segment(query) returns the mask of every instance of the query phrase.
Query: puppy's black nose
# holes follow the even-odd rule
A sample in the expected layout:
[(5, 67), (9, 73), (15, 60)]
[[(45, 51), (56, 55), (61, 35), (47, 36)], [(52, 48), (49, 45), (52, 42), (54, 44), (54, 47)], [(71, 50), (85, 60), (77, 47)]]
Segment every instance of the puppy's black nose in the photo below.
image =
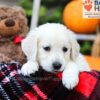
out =
[(53, 64), (53, 68), (56, 70), (59, 70), (61, 68), (62, 64), (58, 62), (54, 62)]

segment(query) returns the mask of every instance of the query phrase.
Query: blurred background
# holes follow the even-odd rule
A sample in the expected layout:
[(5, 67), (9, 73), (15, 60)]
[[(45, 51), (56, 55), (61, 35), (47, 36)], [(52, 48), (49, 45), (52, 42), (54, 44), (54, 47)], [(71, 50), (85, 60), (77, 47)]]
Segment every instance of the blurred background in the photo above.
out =
[[(54, 22), (63, 23), (62, 18), (62, 13), (65, 6), (70, 0), (41, 0), (40, 12), (39, 17), (39, 25), (47, 22)], [(22, 0), (19, 2), (19, 6), (20, 4), (25, 10), (26, 14), (30, 21), (31, 18), (30, 18), (32, 15), (32, 1), (34, 0)], [(30, 26), (30, 22), (29, 20), (29, 24)]]
[[(39, 25), (47, 22), (54, 22), (63, 23), (63, 21), (62, 14), (65, 7), (70, 1), (71, 0), (42, 0), (41, 3), (39, 17)], [(22, 0), (19, 2), (19, 6), (20, 5), (24, 8), (29, 21), (29, 26), (30, 24), (32, 13), (32, 0)], [(93, 41), (89, 41), (85, 40), (87, 41), (79, 41), (79, 42), (81, 46), (81, 52), (84, 54), (90, 55), (91, 54), (91, 50), (92, 44)]]
[[(64, 23), (63, 20), (63, 13), (64, 9), (69, 2), (73, 2), (75, 0), (70, 1), (72, 0), (41, 0), (41, 2), (39, 14), (39, 20), (38, 25), (45, 24), (43, 23), (49, 22), (53, 22)], [(34, 0), (0, 0), (1, 3), (2, 1), (7, 3), (7, 1), (8, 1), (9, 5), (11, 1), (14, 5), (16, 3), (24, 8), (25, 10), (26, 15), (28, 19), (28, 23), (29, 27), (31, 23), (32, 11), (32, 3)], [(93, 44), (93, 39), (92, 41), (88, 40), (78, 40), (79, 43), (81, 47), (81, 52), (86, 55), (91, 55), (91, 52)], [(92, 33), (90, 34), (96, 34), (96, 32)], [(82, 33), (77, 33), (80, 34)], [(34, 12), (33, 13), (34, 15)]]

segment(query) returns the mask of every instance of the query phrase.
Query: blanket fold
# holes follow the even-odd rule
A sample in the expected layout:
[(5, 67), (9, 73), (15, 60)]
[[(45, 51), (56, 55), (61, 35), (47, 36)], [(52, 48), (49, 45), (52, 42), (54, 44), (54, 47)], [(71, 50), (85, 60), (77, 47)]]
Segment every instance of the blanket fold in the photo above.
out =
[(94, 71), (88, 72), (84, 72), (80, 73), (79, 80), (80, 80), (78, 85), (75, 89), (71, 90), (67, 90), (63, 85), (61, 79), (61, 75), (57, 74), (53, 74), (45, 72), (46, 71), (41, 70), (34, 75), (29, 76), (31, 77), (26, 77), (20, 74), (19, 74), (21, 66), (19, 63), (15, 62), (7, 64), (3, 63), (0, 64), (0, 100), (100, 100), (100, 72)]

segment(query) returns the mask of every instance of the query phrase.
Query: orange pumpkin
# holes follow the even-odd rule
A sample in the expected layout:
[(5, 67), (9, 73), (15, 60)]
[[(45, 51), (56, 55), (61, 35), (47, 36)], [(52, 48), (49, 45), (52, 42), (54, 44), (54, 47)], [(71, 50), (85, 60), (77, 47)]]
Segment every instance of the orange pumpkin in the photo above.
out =
[(80, 34), (85, 33), (89, 33), (87, 34), (94, 32), (95, 32), (96, 28), (99, 23), (99, 19), (91, 19), (83, 18), (82, 15), (83, 17), (82, 12), (82, 0), (74, 0), (72, 1), (67, 5), (66, 6), (63, 13), (63, 19), (64, 23), (68, 28), (77, 33), (82, 33)]
[(100, 71), (100, 58), (97, 58), (89, 56), (85, 56), (86, 59), (89, 65), (92, 70), (96, 70)]

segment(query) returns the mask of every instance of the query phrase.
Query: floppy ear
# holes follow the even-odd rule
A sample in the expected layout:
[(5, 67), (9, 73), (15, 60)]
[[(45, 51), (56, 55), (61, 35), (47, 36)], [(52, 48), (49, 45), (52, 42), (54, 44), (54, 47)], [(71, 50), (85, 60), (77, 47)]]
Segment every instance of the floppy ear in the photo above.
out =
[(78, 56), (80, 51), (80, 47), (75, 37), (75, 35), (72, 31), (68, 30), (70, 31), (69, 34), (69, 39), (71, 47), (70, 52), (70, 56), (71, 60), (75, 61)]
[(32, 73), (36, 73), (34, 72), (38, 71), (39, 67), (37, 61), (36, 62), (37, 57), (36, 59), (37, 55), (37, 46), (38, 36), (35, 30), (31, 30), (33, 31), (30, 31), (28, 35), (22, 42), (21, 47), (22, 45), (22, 50), (26, 56), (27, 58), (27, 62), (23, 65), (21, 69), (21, 73), (24, 75), (30, 75)]
[(36, 61), (37, 51), (37, 37), (38, 39), (37, 34), (35, 30), (31, 30), (28, 34), (28, 36), (23, 40), (21, 45), (22, 47), (22, 49), (27, 58), (27, 60), (34, 61)]

